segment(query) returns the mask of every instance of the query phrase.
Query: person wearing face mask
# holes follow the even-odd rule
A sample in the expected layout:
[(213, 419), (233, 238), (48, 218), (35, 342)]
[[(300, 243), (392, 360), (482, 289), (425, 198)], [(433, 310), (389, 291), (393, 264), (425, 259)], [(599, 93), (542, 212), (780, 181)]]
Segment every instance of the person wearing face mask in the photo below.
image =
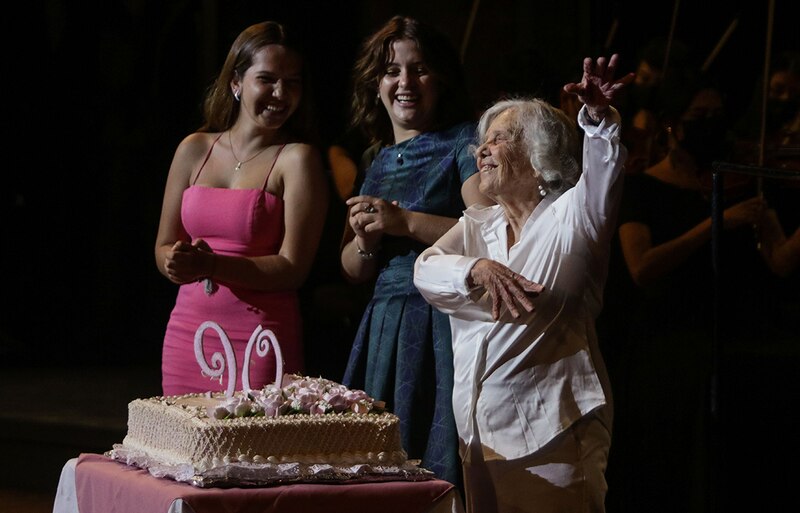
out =
[(778, 133), (778, 144), (786, 144), (792, 142), (796, 145), (800, 142), (797, 137), (800, 130), (798, 123), (798, 117), (800, 113), (800, 57), (796, 57), (793, 65), (788, 65), (783, 69), (779, 69), (772, 73), (769, 86), (766, 121), (768, 131)]
[(763, 114), (765, 138), (764, 164), (773, 167), (800, 169), (800, 164), (797, 158), (797, 149), (800, 145), (800, 53), (792, 50), (779, 53), (771, 64), (767, 89), (767, 100), (763, 103), (763, 81), (757, 82), (757, 89), (749, 108), (734, 127), (737, 138), (737, 153), (734, 160), (747, 164), (757, 164), (758, 159), (762, 119)]
[[(608, 465), (615, 499), (623, 511), (702, 511), (708, 508), (708, 422), (714, 316), (715, 271), (712, 267), (710, 163), (725, 158), (729, 140), (725, 130), (723, 97), (719, 90), (701, 82), (672, 86), (671, 102), (661, 116), (663, 144), (668, 151), (658, 162), (626, 181), (618, 223), (616, 253), (623, 261), (609, 277), (607, 296), (625, 290), (629, 294), (623, 303), (610, 297), (600, 321), (618, 316), (625, 320), (614, 322), (623, 326), (613, 339), (600, 340), (604, 346), (625, 346), (606, 353), (615, 395), (615, 451)], [(749, 295), (754, 290), (762, 269), (752, 228), (759, 223), (766, 204), (752, 188), (726, 199), (723, 216), (724, 234), (719, 251), (725, 255), (725, 268), (736, 277), (722, 285), (721, 295), (727, 299), (724, 322), (737, 322), (737, 329), (747, 329), (742, 320), (751, 317)]]
[[(666, 134), (666, 147), (671, 155), (669, 162), (674, 167), (679, 166), (683, 169), (695, 167), (695, 174), (700, 177), (709, 175), (713, 161), (723, 159), (731, 153), (732, 141), (725, 116), (724, 101), (721, 91), (712, 86), (703, 86), (695, 92), (687, 110), (676, 120), (665, 120), (663, 124)], [(681, 134), (672, 133), (674, 129), (681, 130)], [(689, 158), (694, 163), (688, 163)]]
[(447, 316), (430, 307), (413, 285), (413, 265), (416, 257), (455, 224), (465, 207), (477, 203), (492, 204), (478, 190), (477, 168), (470, 146), (474, 141), (474, 118), (457, 52), (440, 32), (414, 18), (395, 16), (365, 40), (353, 72), (352, 126), (364, 131), (372, 146), (362, 158), (363, 166), (355, 187), (355, 195), (347, 200), (349, 212), (341, 250), (341, 267), (346, 278), (356, 285), (375, 281), (372, 296), (363, 314), (346, 367), (343, 383), (386, 402), (387, 408), (401, 419), (401, 441), (408, 455), (441, 478), (457, 485), (462, 482), (457, 439), (451, 401), (453, 368), (450, 331)]
[[(308, 67), (299, 50), (300, 44), (283, 25), (267, 20), (244, 29), (233, 42), (217, 79), (209, 89), (204, 102), (204, 126), (183, 139), (176, 150), (167, 178), (155, 247), (155, 262), (160, 273), (180, 288), (166, 328), (162, 354), (162, 388), (165, 396), (223, 390), (230, 385), (203, 373), (195, 355), (195, 332), (208, 320), (220, 325), (232, 346), (222, 347), (222, 336), (210, 328), (202, 333), (206, 364), (216, 355), (232, 352), (239, 366), (235, 390), (242, 390), (245, 371), (254, 390), (274, 381), (279, 363), (275, 350), (250, 360), (250, 368), (242, 369), (248, 362), (247, 345), (257, 326), (272, 332), (280, 344), (286, 372), (303, 372), (305, 366), (297, 291), (309, 273), (321, 237), (328, 198), (319, 152), (314, 145), (314, 120), (308, 86)], [(232, 370), (229, 361), (221, 369), (216, 365), (210, 370)]]
[(629, 151), (625, 169), (627, 174), (637, 174), (654, 163), (659, 150), (657, 144), (653, 140), (657, 131), (656, 114), (661, 111), (664, 103), (669, 100), (668, 82), (684, 79), (691, 69), (690, 60), (691, 54), (687, 45), (678, 39), (670, 42), (660, 37), (651, 40), (641, 49), (635, 71), (635, 78), (632, 84), (622, 92), (618, 107), (623, 118), (623, 142)]

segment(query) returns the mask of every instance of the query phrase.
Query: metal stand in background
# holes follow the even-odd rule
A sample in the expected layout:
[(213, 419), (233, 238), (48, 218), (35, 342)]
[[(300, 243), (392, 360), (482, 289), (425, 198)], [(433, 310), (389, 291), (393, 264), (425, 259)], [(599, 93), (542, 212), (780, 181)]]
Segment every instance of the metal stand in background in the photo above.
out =
[(720, 491), (724, 489), (724, 484), (719, 481), (725, 467), (722, 457), (724, 453), (721, 449), (722, 439), (720, 425), (720, 372), (723, 355), (720, 332), (721, 309), (720, 286), (722, 279), (720, 245), (723, 229), (724, 195), (724, 173), (733, 173), (753, 176), (760, 179), (767, 178), (800, 180), (800, 173), (790, 170), (757, 166), (743, 165), (724, 162), (713, 162), (711, 209), (712, 213), (711, 219), (712, 223), (711, 241), (713, 282), (712, 370), (709, 394), (711, 419), (710, 434), (710, 460), (712, 499), (710, 511), (715, 512), (724, 510), (720, 501)]

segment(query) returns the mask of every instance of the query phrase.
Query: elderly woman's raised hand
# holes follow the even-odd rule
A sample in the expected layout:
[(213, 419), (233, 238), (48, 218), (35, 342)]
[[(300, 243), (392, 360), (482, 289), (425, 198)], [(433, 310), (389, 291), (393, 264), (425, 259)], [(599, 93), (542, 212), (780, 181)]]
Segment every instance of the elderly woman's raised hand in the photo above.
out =
[(598, 122), (604, 118), (608, 107), (612, 102), (618, 91), (634, 79), (635, 73), (630, 73), (619, 79), (613, 80), (619, 60), (618, 54), (613, 54), (608, 62), (605, 57), (599, 57), (595, 63), (589, 56), (583, 60), (583, 77), (580, 83), (569, 83), (564, 86), (564, 91), (577, 95), (580, 101), (586, 105), (591, 118)]
[(492, 303), (492, 316), (495, 320), (499, 319), (502, 305), (506, 306), (513, 317), (518, 318), (520, 314), (517, 305), (522, 306), (528, 313), (536, 309), (530, 298), (535, 298), (544, 290), (544, 286), (531, 281), (500, 263), (493, 260), (483, 258), (478, 260), (471, 270), (468, 280), (469, 287), (481, 286), (489, 293)]

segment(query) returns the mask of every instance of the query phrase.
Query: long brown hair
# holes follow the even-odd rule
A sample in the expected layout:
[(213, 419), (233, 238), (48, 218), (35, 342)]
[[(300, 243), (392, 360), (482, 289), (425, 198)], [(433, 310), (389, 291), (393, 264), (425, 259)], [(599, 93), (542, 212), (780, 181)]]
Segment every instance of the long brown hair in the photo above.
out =
[(463, 70), (456, 50), (445, 36), (431, 26), (410, 17), (394, 16), (376, 32), (364, 41), (353, 71), (352, 79), (353, 98), (352, 105), (351, 126), (362, 130), (372, 143), (390, 144), (394, 141), (391, 121), (382, 103), (376, 100), (379, 82), (385, 73), (385, 68), (392, 56), (392, 46), (395, 41), (406, 39), (415, 42), (426, 64), (437, 81), (440, 89), (439, 98), (433, 118), (435, 130), (449, 127), (459, 122), (473, 119), (474, 115), (466, 87)]
[(306, 60), (303, 56), (301, 42), (294, 39), (282, 24), (271, 21), (265, 21), (248, 27), (239, 34), (231, 46), (219, 75), (207, 91), (203, 107), (204, 123), (200, 131), (210, 132), (227, 130), (233, 125), (238, 116), (240, 105), (234, 98), (229, 84), (235, 76), (242, 77), (247, 69), (252, 65), (255, 54), (267, 45), (274, 44), (283, 46), (300, 56), (302, 64), (303, 93), (297, 109), (287, 122), (285, 128), (294, 137), (303, 142), (315, 142), (317, 134), (312, 102), (310, 71)]

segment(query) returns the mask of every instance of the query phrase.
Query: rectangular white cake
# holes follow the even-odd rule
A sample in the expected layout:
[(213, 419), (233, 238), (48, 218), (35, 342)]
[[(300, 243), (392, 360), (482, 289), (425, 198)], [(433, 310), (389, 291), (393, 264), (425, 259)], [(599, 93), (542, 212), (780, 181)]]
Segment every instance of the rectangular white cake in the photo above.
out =
[(259, 391), (237, 392), (231, 399), (220, 393), (136, 399), (129, 404), (128, 431), (121, 446), (127, 450), (146, 455), (149, 461), (168, 466), (191, 465), (197, 473), (233, 463), (276, 464), (294, 462), (313, 464), (351, 465), (361, 463), (380, 465), (402, 465), (408, 459), (400, 444), (399, 418), (385, 411), (363, 392), (350, 390), (329, 380), (292, 376), (283, 389), (270, 385)]

